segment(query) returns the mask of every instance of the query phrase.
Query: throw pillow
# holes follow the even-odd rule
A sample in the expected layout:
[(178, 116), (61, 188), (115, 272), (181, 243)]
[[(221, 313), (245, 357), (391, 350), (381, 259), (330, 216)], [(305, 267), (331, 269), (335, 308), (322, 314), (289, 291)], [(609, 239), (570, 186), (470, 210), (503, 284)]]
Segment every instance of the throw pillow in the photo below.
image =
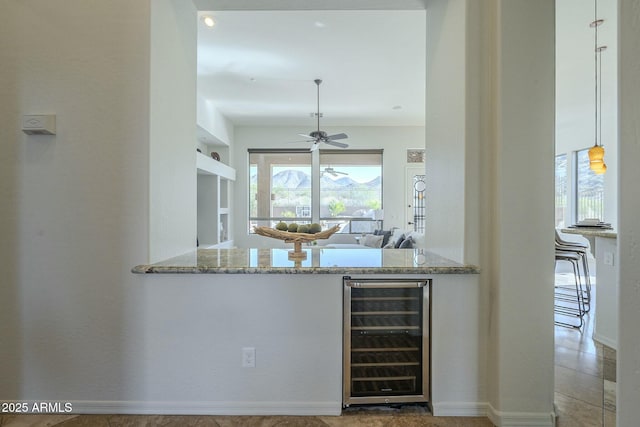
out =
[(392, 233), (393, 232), (389, 231), (380, 230), (379, 235), (381, 235), (383, 236), (382, 247), (386, 246), (389, 243)]
[(408, 237), (401, 243), (399, 247), (400, 249), (404, 249), (413, 248), (413, 239), (410, 237)]
[(384, 236), (378, 235), (379, 236), (373, 235), (366, 235), (363, 242), (364, 246), (376, 248), (381, 248), (383, 239)]
[(396, 241), (394, 245), (394, 248), (399, 248), (405, 238), (405, 234), (401, 234)]

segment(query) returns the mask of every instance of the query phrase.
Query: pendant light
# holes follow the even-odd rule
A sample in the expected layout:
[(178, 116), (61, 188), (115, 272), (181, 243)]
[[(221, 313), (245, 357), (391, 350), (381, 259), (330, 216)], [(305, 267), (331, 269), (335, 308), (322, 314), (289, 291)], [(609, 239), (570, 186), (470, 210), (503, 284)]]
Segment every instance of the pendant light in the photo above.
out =
[(604, 156), (605, 152), (602, 143), (602, 66), (601, 53), (606, 50), (606, 46), (598, 46), (598, 28), (605, 20), (598, 19), (597, 6), (597, 0), (594, 0), (595, 10), (595, 20), (589, 25), (594, 29), (595, 35), (594, 50), (595, 100), (594, 104), (595, 108), (594, 133), (594, 146), (590, 148), (588, 152), (590, 163), (590, 169), (596, 174), (600, 175), (606, 172), (607, 167), (604, 161)]

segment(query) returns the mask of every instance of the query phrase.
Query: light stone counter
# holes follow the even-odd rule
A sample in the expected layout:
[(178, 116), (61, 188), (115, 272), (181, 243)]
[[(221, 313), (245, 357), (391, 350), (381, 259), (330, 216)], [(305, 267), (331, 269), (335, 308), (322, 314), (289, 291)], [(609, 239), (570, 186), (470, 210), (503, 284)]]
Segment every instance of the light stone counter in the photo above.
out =
[(140, 274), (151, 273), (184, 274), (476, 274), (480, 272), (477, 266), (460, 264), (433, 253), (418, 249), (332, 249), (317, 247), (303, 249), (307, 258), (299, 261), (289, 259), (289, 249), (202, 249), (157, 263), (146, 265), (139, 265), (133, 268), (131, 272)]
[(568, 228), (565, 228), (561, 230), (564, 233), (571, 234), (575, 234), (582, 235), (587, 238), (594, 237), (617, 238), (617, 233), (611, 229), (606, 229), (594, 227), (572, 227)]

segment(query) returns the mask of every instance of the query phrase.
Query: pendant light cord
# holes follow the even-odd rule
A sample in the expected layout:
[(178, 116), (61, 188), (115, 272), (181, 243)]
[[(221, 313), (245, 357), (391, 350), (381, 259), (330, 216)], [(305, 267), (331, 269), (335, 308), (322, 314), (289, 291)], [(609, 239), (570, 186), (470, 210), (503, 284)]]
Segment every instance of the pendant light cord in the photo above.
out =
[(602, 108), (602, 51), (607, 48), (604, 46), (599, 46), (598, 49), (599, 75), (598, 73), (599, 79), (598, 83), (599, 91), (598, 97), (599, 103), (599, 135), (598, 137), (599, 141), (599, 145), (602, 146), (602, 115), (603, 117)]
[(594, 44), (594, 60), (595, 100), (594, 104), (595, 118), (595, 127), (594, 132), (595, 142), (595, 146), (602, 146), (602, 58), (601, 53), (606, 50), (606, 46), (599, 46), (598, 41), (598, 27), (605, 21), (598, 18), (597, 0), (594, 0), (594, 20), (590, 26), (593, 26), (595, 31)]
[(595, 125), (594, 132), (595, 146), (598, 146), (598, 139), (599, 131), (598, 120), (599, 98), (598, 71), (598, 25), (599, 27), (597, 8), (597, 0), (594, 0), (594, 20), (593, 24), (595, 32), (594, 43), (594, 63), (595, 97), (594, 107), (595, 115)]

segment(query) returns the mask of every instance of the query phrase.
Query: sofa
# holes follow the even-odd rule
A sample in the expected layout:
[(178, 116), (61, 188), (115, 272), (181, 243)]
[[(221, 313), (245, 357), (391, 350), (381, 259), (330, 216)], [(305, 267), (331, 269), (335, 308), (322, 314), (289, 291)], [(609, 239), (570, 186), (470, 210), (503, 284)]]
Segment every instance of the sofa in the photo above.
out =
[(396, 228), (392, 230), (377, 230), (373, 232), (375, 233), (362, 235), (357, 243), (334, 243), (330, 241), (321, 246), (328, 248), (357, 249), (372, 248), (399, 249), (426, 248), (425, 234), (411, 230), (403, 230)]

